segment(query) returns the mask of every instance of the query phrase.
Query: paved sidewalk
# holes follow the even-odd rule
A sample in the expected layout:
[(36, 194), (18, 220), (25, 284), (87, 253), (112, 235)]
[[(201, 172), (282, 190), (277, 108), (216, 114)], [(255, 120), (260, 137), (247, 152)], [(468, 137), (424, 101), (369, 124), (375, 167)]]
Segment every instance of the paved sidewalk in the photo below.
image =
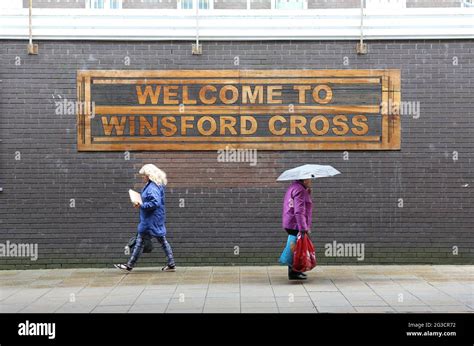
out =
[(124, 312), (133, 313), (147, 312), (160, 313), (240, 313), (314, 313), (339, 312), (343, 313), (370, 312), (390, 313), (397, 312), (474, 312), (474, 266), (398, 266), (320, 266), (308, 274), (308, 280), (304, 282), (288, 282), (285, 267), (274, 266), (266, 267), (196, 267), (178, 268), (177, 273), (162, 273), (159, 268), (137, 268), (130, 274), (124, 274), (115, 269), (64, 269), (12, 271), (0, 271), (0, 312), (7, 313), (68, 312), (95, 313)]

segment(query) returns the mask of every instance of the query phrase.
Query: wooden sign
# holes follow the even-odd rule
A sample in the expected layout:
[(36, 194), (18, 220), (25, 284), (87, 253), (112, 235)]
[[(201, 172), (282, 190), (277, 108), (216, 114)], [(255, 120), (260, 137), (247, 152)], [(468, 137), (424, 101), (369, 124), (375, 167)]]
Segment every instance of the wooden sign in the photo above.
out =
[(225, 147), (269, 150), (400, 150), (400, 70), (176, 70), (132, 71), (100, 70), (96, 71), (78, 71), (77, 80), (78, 108), (77, 106), (78, 151), (161, 150), (217, 150)]

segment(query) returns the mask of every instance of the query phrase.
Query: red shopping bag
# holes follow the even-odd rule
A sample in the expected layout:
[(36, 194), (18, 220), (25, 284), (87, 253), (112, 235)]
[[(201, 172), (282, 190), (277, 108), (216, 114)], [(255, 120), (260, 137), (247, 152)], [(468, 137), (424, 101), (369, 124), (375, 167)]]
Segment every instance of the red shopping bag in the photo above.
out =
[(309, 271), (315, 267), (316, 267), (316, 261), (315, 250), (313, 244), (310, 239), (308, 234), (300, 232), (298, 235), (296, 244), (294, 252), (293, 264), (292, 269), (298, 272), (304, 272)]

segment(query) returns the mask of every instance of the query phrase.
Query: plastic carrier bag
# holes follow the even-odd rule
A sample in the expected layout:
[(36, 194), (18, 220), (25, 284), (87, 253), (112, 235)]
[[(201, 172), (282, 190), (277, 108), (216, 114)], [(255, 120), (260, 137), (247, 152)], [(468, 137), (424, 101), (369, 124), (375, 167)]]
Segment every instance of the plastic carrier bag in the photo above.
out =
[(289, 235), (287, 241), (287, 243), (279, 259), (279, 262), (283, 265), (291, 266), (293, 262), (294, 249), (296, 245), (297, 237), (293, 235)]
[(310, 239), (309, 235), (304, 233), (299, 233), (297, 238), (293, 261), (292, 270), (299, 272), (304, 272), (309, 271), (315, 267), (316, 267), (316, 259), (314, 246)]

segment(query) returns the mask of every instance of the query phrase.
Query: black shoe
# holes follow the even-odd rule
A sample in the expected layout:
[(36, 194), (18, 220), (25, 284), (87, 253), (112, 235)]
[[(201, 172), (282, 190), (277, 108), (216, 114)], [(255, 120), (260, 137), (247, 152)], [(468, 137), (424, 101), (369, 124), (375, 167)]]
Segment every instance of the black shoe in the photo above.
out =
[(174, 265), (170, 266), (172, 265), (167, 265), (161, 269), (162, 271), (169, 272), (175, 272), (176, 270), (176, 266)]
[(307, 279), (306, 275), (305, 275), (301, 273), (295, 273), (288, 276), (289, 280), (305, 280)]
[(305, 277), (307, 277), (307, 275), (305, 273), (301, 272), (300, 272), (289, 270), (288, 275), (290, 276), (299, 274)]
[(127, 272), (131, 272), (133, 268), (125, 264), (114, 264), (114, 267), (123, 271)]

